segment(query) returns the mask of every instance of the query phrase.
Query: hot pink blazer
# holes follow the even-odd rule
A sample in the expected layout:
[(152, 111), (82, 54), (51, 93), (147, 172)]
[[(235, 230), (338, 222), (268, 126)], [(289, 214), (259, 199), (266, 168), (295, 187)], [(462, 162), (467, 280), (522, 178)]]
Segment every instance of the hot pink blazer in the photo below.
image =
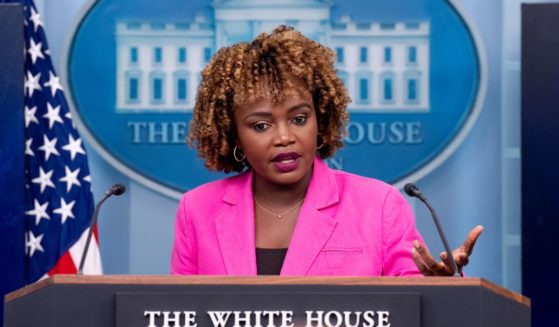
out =
[[(411, 208), (397, 189), (380, 181), (330, 169), (318, 158), (314, 161), (312, 178), (297, 222), (280, 275), (394, 276), (407, 275), (420, 275), (412, 259), (412, 242), (417, 239), (423, 242), (416, 228)], [(175, 237), (171, 260), (171, 274), (237, 275), (257, 275), (256, 263), (252, 187), (253, 172), (249, 170), (238, 175), (206, 184), (185, 193), (178, 208), (175, 229)]]

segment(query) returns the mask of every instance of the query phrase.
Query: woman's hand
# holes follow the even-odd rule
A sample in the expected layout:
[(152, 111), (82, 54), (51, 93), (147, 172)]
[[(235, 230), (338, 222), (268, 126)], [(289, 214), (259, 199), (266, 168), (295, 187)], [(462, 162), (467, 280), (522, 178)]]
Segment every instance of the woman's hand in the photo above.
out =
[[(417, 240), (413, 243), (414, 247), (412, 252), (414, 261), (421, 273), (425, 276), (451, 276), (455, 273), (446, 251), (440, 254), (441, 262), (437, 262), (432, 256), (425, 246), (424, 246)], [(483, 226), (478, 225), (469, 232), (464, 243), (458, 248), (453, 251), (453, 256), (458, 268), (458, 272), (462, 275), (462, 268), (468, 264), (470, 255), (471, 255), (476, 242), (483, 230)]]

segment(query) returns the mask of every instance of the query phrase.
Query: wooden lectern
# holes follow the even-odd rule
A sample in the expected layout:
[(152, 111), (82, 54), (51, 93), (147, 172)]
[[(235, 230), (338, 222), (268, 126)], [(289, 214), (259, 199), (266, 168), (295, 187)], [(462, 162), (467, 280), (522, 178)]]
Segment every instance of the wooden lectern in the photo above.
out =
[(284, 326), (375, 326), (405, 327), (488, 326), (530, 327), (530, 299), (479, 278), (422, 278), (384, 277), (380, 278), (324, 277), (226, 277), (204, 276), (151, 276), (117, 275), (95, 276), (57, 275), (11, 293), (5, 297), (5, 327), (40, 326), (44, 327), (87, 326), (145, 327), (172, 326), (246, 326), (261, 327)]

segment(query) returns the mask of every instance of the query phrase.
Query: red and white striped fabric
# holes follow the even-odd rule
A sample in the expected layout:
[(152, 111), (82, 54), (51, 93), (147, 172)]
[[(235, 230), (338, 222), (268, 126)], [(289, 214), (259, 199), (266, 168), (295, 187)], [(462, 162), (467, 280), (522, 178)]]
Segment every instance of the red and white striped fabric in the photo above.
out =
[[(88, 232), (89, 234), (89, 228), (84, 231), (79, 240), (72, 245), (68, 252), (63, 255), (56, 264), (43, 278), (57, 274), (73, 274), (77, 273), (82, 255), (84, 251)], [(96, 227), (93, 233), (93, 237), (90, 244), (83, 270), (84, 275), (102, 275), (102, 264), (98, 243), (98, 231)]]

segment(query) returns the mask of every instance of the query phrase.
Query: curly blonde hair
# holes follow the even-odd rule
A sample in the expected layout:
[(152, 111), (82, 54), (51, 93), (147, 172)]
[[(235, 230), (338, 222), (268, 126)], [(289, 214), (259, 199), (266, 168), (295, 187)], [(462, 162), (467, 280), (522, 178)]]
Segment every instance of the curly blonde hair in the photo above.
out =
[(234, 160), (233, 151), (236, 141), (236, 131), (233, 112), (235, 106), (252, 103), (265, 97), (271, 97), (272, 102), (279, 103), (284, 99), (284, 90), (289, 90), (301, 85), (309, 91), (312, 97), (317, 116), (319, 140), (324, 145), (318, 150), (321, 158), (327, 158), (333, 155), (337, 149), (343, 146), (342, 139), (345, 133), (345, 126), (348, 119), (346, 108), (350, 101), (347, 90), (338, 76), (334, 67), (335, 54), (332, 50), (306, 37), (291, 27), (281, 25), (270, 34), (262, 33), (250, 43), (243, 42), (219, 50), (202, 72), (202, 79), (199, 86), (187, 141), (190, 146), (196, 146), (200, 157), (204, 159), (207, 169), (226, 172), (243, 170), (247, 164)]

